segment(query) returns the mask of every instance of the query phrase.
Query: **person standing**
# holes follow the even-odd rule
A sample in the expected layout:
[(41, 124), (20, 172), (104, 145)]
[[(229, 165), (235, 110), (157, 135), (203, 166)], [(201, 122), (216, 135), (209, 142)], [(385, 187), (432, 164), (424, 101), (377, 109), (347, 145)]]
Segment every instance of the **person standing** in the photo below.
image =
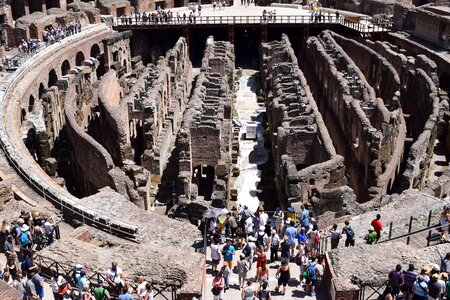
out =
[(411, 300), (413, 293), (413, 287), (418, 275), (414, 270), (415, 270), (415, 268), (413, 264), (409, 264), (409, 266), (408, 270), (404, 271), (403, 270), (403, 275), (404, 283), (401, 287), (402, 292), (405, 300)]
[(58, 272), (54, 271), (53, 274), (53, 275), (50, 280), (50, 284), (54, 298), (54, 300), (61, 300), (62, 298), (62, 297), (59, 293), (60, 288), (61, 284), (62, 286), (63, 278)]
[(217, 272), (212, 282), (212, 287), (213, 299), (216, 300), (223, 300), (225, 284), (225, 282), (224, 280), (221, 272)]
[(270, 262), (272, 263), (278, 260), (278, 251), (280, 243), (280, 238), (275, 229), (273, 229), (271, 233), (270, 242)]
[(229, 278), (231, 271), (231, 269), (229, 267), (227, 262), (224, 262), (224, 263), (220, 271), (225, 282), (225, 286), (224, 289), (225, 291), (230, 288), (229, 283)]
[(274, 220), (275, 220), (275, 224), (276, 230), (279, 234), (283, 235), (282, 229), (284, 221), (284, 214), (282, 210), (278, 207), (277, 207), (275, 212), (273, 216)]
[(104, 281), (100, 279), (99, 279), (96, 286), (93, 290), (94, 296), (96, 300), (107, 300), (111, 299), (110, 295), (107, 289), (105, 289), (103, 285), (104, 283)]
[(233, 245), (231, 239), (227, 239), (227, 245), (224, 246), (222, 250), (222, 254), (224, 259), (228, 264), (229, 268), (232, 269), (232, 265), (233, 257), (235, 253), (235, 250)]
[(264, 212), (264, 210), (262, 206), (261, 205), (258, 209), (259, 214), (258, 215), (259, 222), (259, 226), (265, 226), (267, 223), (269, 218), (268, 214)]
[(254, 300), (256, 295), (256, 290), (252, 284), (252, 281), (248, 279), (246, 287), (243, 288), (241, 294), (241, 299), (244, 300)]
[(308, 228), (310, 223), (310, 213), (306, 205), (301, 205), (302, 213), (301, 211), (300, 220), (301, 226), (305, 228)]
[(337, 230), (337, 224), (334, 224), (330, 230), (331, 238), (331, 249), (335, 249), (338, 248), (340, 238), (342, 237), (341, 233)]
[(294, 226), (295, 224), (293, 220), (291, 220), (291, 221), (288, 228), (286, 230), (286, 235), (288, 238), (287, 243), (290, 249), (290, 256), (294, 256), (295, 242), (297, 234), (297, 231), (295, 227)]
[(344, 226), (342, 231), (341, 234), (346, 234), (345, 247), (354, 246), (355, 244), (355, 234), (348, 220), (345, 221), (345, 226)]
[(111, 267), (107, 270), (106, 275), (106, 280), (115, 290), (116, 294), (120, 293), (120, 292), (124, 286), (124, 283), (125, 275), (120, 267), (119, 268), (117, 262), (112, 262), (112, 263)]
[(398, 295), (401, 289), (404, 284), (404, 279), (403, 274), (401, 270), (401, 265), (397, 264), (395, 270), (393, 270), (389, 273), (388, 278), (388, 284), (392, 289), (392, 295), (396, 298)]
[(376, 244), (379, 240), (381, 236), (381, 231), (383, 230), (383, 226), (381, 220), (381, 215), (379, 214), (377, 214), (375, 219), (373, 221), (372, 219), (371, 226), (375, 229), (373, 230), (377, 233), (376, 242), (375, 242)]
[(240, 259), (237, 263), (238, 279), (240, 288), (243, 288), (244, 286), (245, 280), (247, 279), (247, 275), (249, 268), (249, 264), (247, 260), (246, 259), (245, 254), (241, 253), (240, 255)]
[(211, 239), (211, 243), (210, 248), (211, 252), (212, 270), (213, 274), (217, 271), (217, 267), (220, 262), (221, 258), (220, 252), (219, 250), (219, 246), (216, 244), (214, 239)]
[(39, 274), (40, 270), (41, 269), (37, 268), (36, 273), (33, 275), (32, 280), (34, 284), (36, 293), (41, 300), (44, 298), (44, 278)]
[(414, 284), (413, 291), (413, 300), (428, 300), (428, 295), (429, 291), (428, 289), (428, 285), (425, 280), (425, 278), (421, 275), (420, 274), (417, 278), (417, 279)]
[(269, 270), (268, 268), (265, 260), (264, 259), (261, 263), (260, 267), (257, 270), (257, 274), (256, 278), (260, 285), (261, 286), (264, 281), (268, 281), (269, 279)]
[(268, 289), (268, 281), (264, 281), (261, 286), (261, 287), (257, 292), (257, 296), (259, 300), (272, 300), (272, 297), (270, 292)]
[(374, 229), (373, 226), (370, 226), (368, 230), (368, 233), (365, 238), (366, 240), (366, 244), (373, 245), (376, 243), (377, 238), (377, 234)]
[(145, 288), (146, 288), (145, 293), (144, 295), (140, 297), (140, 300), (154, 300), (154, 294), (150, 283), (146, 283)]
[(133, 297), (129, 292), (127, 287), (123, 287), (122, 290), (121, 294), (118, 296), (118, 300), (134, 300)]
[(278, 292), (280, 288), (280, 286), (283, 286), (283, 290), (280, 294), (284, 295), (286, 291), (286, 286), (290, 278), (290, 272), (289, 261), (286, 259), (282, 259), (282, 260), (281, 264), (276, 273), (276, 278), (278, 278), (278, 284), (276, 288), (275, 289), (276, 292)]

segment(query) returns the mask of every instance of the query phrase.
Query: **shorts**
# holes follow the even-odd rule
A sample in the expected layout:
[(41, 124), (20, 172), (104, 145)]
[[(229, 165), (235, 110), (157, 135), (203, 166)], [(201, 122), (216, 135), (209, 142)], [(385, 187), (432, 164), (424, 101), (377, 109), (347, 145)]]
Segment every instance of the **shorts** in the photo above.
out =
[(40, 298), (44, 298), (44, 288), (42, 287), (36, 287), (35, 289), (36, 293)]
[(311, 285), (315, 286), (317, 283), (317, 279), (308, 279), (310, 278), (306, 279), (306, 283), (307, 285)]
[(220, 259), (218, 260), (214, 260), (213, 258), (212, 263), (214, 265), (218, 265), (220, 263)]
[(218, 300), (223, 299), (224, 295), (224, 290), (222, 289), (219, 294), (220, 295), (213, 295), (213, 299), (216, 300)]
[(280, 285), (286, 286), (288, 282), (289, 278), (284, 278), (280, 277), (278, 280), (278, 286), (282, 286)]

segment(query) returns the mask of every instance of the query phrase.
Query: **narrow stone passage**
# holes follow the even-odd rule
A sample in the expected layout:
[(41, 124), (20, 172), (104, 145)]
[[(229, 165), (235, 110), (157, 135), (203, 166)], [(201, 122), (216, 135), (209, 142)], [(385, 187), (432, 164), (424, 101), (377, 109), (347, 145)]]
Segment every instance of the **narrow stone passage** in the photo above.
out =
[[(255, 211), (259, 205), (259, 201), (257, 193), (257, 186), (261, 178), (261, 171), (257, 167), (267, 162), (268, 158), (268, 150), (264, 148), (264, 129), (262, 125), (263, 115), (265, 112), (265, 108), (258, 104), (256, 92), (258, 84), (258, 72), (254, 70), (244, 70), (241, 77), (238, 82), (239, 84), (236, 94), (236, 101), (235, 105), (237, 116), (235, 116), (241, 125), (239, 133), (239, 154), (237, 163), (240, 173), (235, 182), (234, 187), (238, 192), (237, 204), (247, 205), (251, 211)], [(246, 139), (246, 133), (247, 126), (251, 122), (256, 123), (256, 139)]]

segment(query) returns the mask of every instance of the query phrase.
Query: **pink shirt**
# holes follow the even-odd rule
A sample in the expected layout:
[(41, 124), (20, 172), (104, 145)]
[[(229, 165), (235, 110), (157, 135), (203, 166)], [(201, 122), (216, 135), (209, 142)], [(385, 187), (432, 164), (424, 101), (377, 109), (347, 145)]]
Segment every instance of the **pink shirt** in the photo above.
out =
[(220, 286), (222, 290), (224, 288), (223, 285), (224, 285), (224, 281), (222, 277), (218, 278), (219, 277), (214, 277), (213, 282), (212, 280), (212, 284), (213, 288), (215, 286)]

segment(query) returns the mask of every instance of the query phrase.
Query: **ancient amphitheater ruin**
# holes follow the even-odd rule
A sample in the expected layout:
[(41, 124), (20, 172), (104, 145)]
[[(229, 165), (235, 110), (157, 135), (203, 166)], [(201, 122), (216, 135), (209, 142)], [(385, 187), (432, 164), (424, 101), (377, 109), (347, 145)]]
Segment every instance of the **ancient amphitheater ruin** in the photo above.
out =
[[(253, 212), (260, 204), (268, 211), (292, 207), (298, 212), (305, 203), (309, 204), (324, 235), (321, 252), (327, 257), (321, 299), (366, 300), (368, 287), (381, 287), (394, 265), (440, 263), (439, 254), (450, 252), (450, 245), (431, 242), (432, 227), (450, 197), (450, 117), (448, 92), (450, 88), (450, 9), (447, 2), (369, 0), (365, 1), (324, 0), (317, 17), (310, 14), (307, 1), (257, 1), (247, 8), (236, 1), (224, 1), (222, 10), (216, 9), (216, 1), (156, 0), (7, 0), (0, 4), (1, 41), (0, 140), (0, 217), (9, 222), (19, 218), (22, 210), (49, 214), (60, 221), (61, 239), (35, 253), (35, 260), (45, 273), (82, 264), (94, 274), (103, 274), (114, 260), (119, 264), (132, 282), (141, 275), (155, 287), (162, 299), (211, 299), (203, 213), (212, 208), (235, 210), (240, 205), (248, 205)], [(331, 251), (326, 247), (328, 227), (336, 222), (340, 229), (345, 220), (352, 221), (358, 244), (350, 251), (342, 247)], [(380, 243), (369, 247), (362, 241), (376, 212), (382, 214), (385, 231)], [(21, 299), (20, 295), (0, 281), (0, 299)], [(257, 130), (254, 139), (245, 139), (252, 125)], [(276, 15), (262, 15), (262, 11), (276, 10)], [(37, 40), (46, 41), (36, 50)], [(239, 299), (230, 293), (224, 299)]]

